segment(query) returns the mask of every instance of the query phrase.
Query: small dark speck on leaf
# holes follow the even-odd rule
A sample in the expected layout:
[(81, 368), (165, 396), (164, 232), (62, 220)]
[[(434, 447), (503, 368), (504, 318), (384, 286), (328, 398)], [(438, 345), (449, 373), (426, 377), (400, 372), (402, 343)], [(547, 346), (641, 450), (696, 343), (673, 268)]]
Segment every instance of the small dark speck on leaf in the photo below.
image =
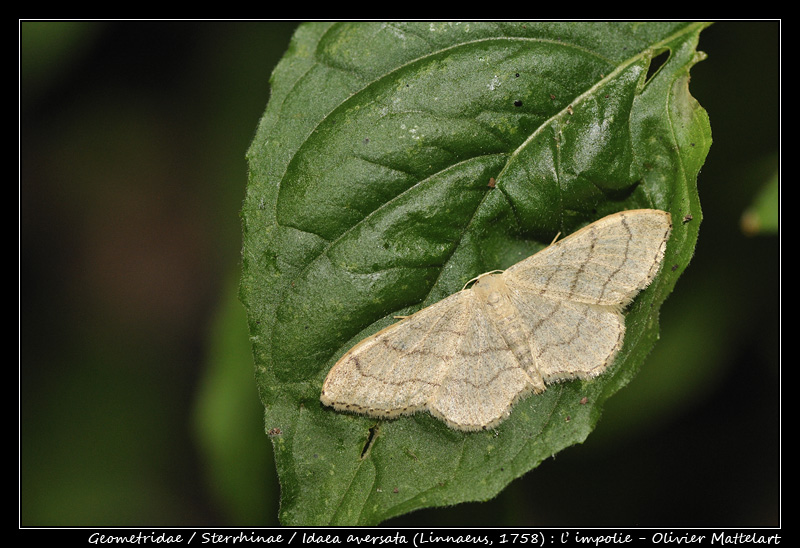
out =
[(520, 100), (515, 100), (514, 102), (514, 106), (518, 107), (522, 106), (522, 101)]
[(487, 186), (490, 188), (495, 188), (496, 184), (496, 180), (492, 177), (490, 177), (489, 181)]

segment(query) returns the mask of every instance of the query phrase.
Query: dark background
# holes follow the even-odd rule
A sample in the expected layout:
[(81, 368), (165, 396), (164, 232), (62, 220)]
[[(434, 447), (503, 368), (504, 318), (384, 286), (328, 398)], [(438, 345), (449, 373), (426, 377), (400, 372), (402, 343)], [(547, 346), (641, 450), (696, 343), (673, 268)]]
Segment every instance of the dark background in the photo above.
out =
[[(19, 496), (21, 525), (276, 525), (279, 491), (253, 379), (244, 314), (235, 297), (240, 251), (240, 210), (247, 182), (245, 153), (269, 97), (268, 79), (297, 25), (293, 22), (24, 22), (20, 24), (20, 219)], [(704, 30), (698, 47), (709, 56), (692, 70), (691, 92), (709, 113), (714, 141), (698, 182), (704, 216), (695, 258), (662, 309), (662, 337), (637, 378), (609, 402), (597, 429), (584, 444), (567, 449), (511, 485), (494, 501), (414, 512), (385, 525), (759, 526), (780, 524), (780, 258), (778, 234), (747, 236), (740, 230), (740, 217), (779, 166), (780, 120), (780, 22), (723, 22)]]

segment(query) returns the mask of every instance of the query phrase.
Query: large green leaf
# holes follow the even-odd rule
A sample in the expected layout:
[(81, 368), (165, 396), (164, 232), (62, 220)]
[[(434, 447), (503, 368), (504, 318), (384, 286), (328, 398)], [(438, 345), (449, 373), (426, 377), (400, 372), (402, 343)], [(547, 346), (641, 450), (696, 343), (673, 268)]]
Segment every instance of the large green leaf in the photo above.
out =
[[(243, 214), (244, 243), (241, 297), (248, 310), (258, 386), (265, 409), (266, 429), (271, 432), (282, 490), (280, 517), (284, 524), (372, 524), (417, 508), (492, 498), (509, 483), (561, 449), (584, 440), (597, 422), (603, 402), (633, 377), (658, 336), (658, 310), (692, 256), (701, 216), (695, 181), (711, 142), (707, 115), (688, 92), (689, 69), (704, 56), (695, 49), (702, 23), (429, 23), (358, 23), (300, 25), (287, 53), (272, 75), (272, 95), (249, 153), (250, 179)], [(321, 384), (333, 363), (356, 342), (408, 314), (452, 294), (479, 273), (512, 265), (547, 245), (559, 231), (562, 236), (613, 211), (644, 207), (671, 211), (675, 225), (661, 274), (628, 308), (626, 342), (614, 365), (597, 380), (562, 383), (517, 404), (510, 418), (490, 432), (456, 433), (426, 413), (389, 421), (339, 413), (320, 405)]]

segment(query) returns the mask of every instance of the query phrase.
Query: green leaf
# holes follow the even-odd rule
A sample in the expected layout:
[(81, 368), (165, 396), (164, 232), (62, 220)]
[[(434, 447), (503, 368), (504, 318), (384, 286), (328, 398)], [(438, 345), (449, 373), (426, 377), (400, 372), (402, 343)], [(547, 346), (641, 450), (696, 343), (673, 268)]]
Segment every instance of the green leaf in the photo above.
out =
[[(247, 308), (260, 395), (265, 408), (266, 428), (282, 432), (272, 437), (282, 490), (280, 517), (283, 524), (372, 524), (419, 508), (492, 498), (511, 481), (567, 446), (583, 441), (598, 420), (603, 402), (633, 377), (658, 336), (658, 310), (692, 257), (701, 216), (695, 180), (711, 143), (707, 114), (688, 93), (689, 69), (705, 56), (695, 49), (703, 23), (368, 23), (302, 24), (272, 78), (272, 95), (249, 152), (250, 178), (243, 213), (243, 274), (239, 295)], [(485, 271), (506, 268), (583, 225), (620, 210), (646, 207), (671, 211), (675, 225), (661, 274), (627, 309), (625, 344), (614, 365), (597, 380), (561, 383), (518, 403), (509, 419), (490, 432), (456, 433), (426, 413), (389, 421), (339, 413), (320, 405), (321, 383), (336, 360), (359, 340), (396, 321), (393, 316), (412, 313), (459, 290), (466, 281)]]
[(780, 173), (778, 168), (774, 168), (772, 174), (755, 197), (752, 204), (742, 213), (741, 225), (742, 231), (748, 235), (768, 234), (773, 235), (779, 232), (780, 186)]
[(249, 345), (246, 337), (247, 323), (244, 310), (236, 298), (235, 280), (231, 280), (226, 286), (211, 325), (206, 366), (199, 383), (193, 418), (195, 437), (204, 461), (208, 488), (224, 517), (227, 525), (273, 524), (276, 520), (263, 516), (265, 512), (277, 510), (277, 484), (274, 480), (272, 456), (268, 442), (260, 428), (261, 418), (260, 408), (252, 383), (252, 366)]

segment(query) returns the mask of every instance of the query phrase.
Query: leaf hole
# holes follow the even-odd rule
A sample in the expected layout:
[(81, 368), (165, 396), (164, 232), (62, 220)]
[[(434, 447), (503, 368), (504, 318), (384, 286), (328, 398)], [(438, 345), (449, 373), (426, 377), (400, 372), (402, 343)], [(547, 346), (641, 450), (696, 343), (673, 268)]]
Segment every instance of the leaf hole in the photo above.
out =
[(645, 82), (646, 86), (658, 72), (666, 63), (669, 59), (671, 55), (671, 51), (668, 49), (666, 49), (651, 59), (649, 64)]
[(360, 456), (362, 460), (366, 457), (377, 436), (379, 429), (379, 424), (375, 424), (374, 426), (370, 427), (367, 440), (363, 449)]

